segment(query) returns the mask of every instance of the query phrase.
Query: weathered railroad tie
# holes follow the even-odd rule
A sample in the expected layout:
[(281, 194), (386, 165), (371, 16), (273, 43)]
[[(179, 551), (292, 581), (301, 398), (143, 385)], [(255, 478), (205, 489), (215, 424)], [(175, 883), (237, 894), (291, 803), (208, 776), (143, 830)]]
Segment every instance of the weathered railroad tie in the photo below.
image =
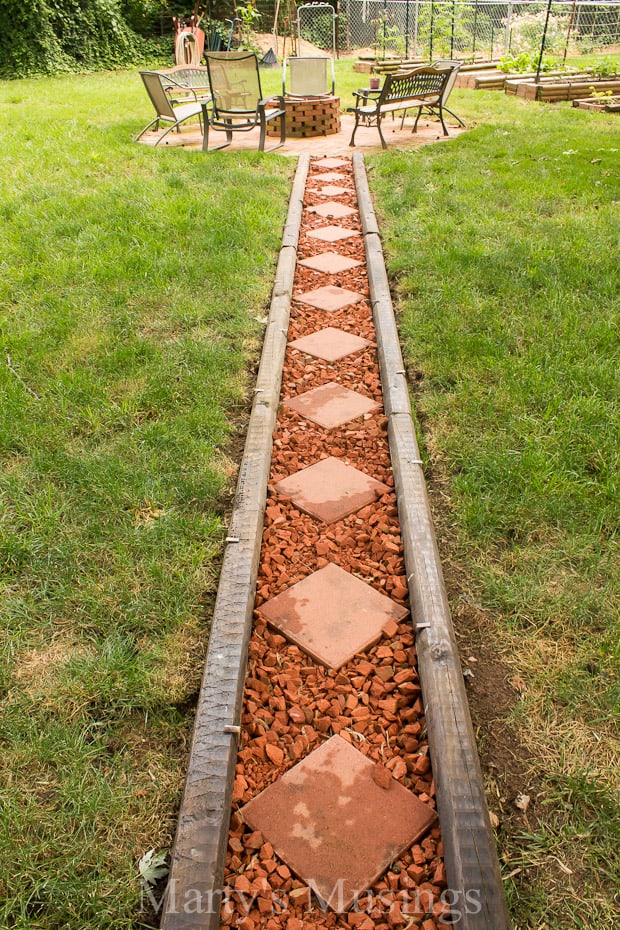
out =
[(162, 920), (164, 930), (230, 927), (299, 930), (305, 926), (388, 930), (412, 925), (433, 930), (449, 925), (464, 930), (505, 930), (509, 924), (462, 676), (432, 526), (385, 267), (361, 154), (352, 159), (300, 159), (293, 187), (220, 582)]

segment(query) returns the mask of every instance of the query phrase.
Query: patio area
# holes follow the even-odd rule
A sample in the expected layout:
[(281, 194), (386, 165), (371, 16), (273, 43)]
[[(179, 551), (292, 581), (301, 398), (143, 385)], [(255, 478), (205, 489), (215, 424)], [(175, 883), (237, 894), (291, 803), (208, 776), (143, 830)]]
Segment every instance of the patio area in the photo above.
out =
[[(368, 155), (383, 152), (376, 127), (361, 127), (357, 130), (355, 147), (351, 148), (349, 144), (354, 124), (354, 117), (344, 112), (341, 116), (341, 131), (330, 135), (303, 139), (290, 137), (277, 152), (282, 155), (295, 156), (302, 154), (334, 156), (350, 155), (358, 149)], [(412, 149), (433, 143), (453, 140), (467, 130), (449, 124), (449, 136), (445, 138), (439, 121), (431, 118), (420, 119), (416, 133), (411, 133), (415, 116), (407, 117), (402, 130), (400, 116), (392, 120), (385, 120), (382, 127), (389, 149)], [(181, 127), (181, 132), (170, 132), (161, 145), (179, 146), (193, 150), (200, 149), (202, 144), (202, 133), (196, 124)], [(259, 129), (245, 133), (235, 132), (231, 145), (223, 151), (258, 150)], [(139, 142), (154, 147), (163, 131), (146, 133)], [(213, 145), (217, 145), (224, 140), (224, 133), (212, 133)], [(265, 147), (270, 148), (277, 140), (269, 136)]]

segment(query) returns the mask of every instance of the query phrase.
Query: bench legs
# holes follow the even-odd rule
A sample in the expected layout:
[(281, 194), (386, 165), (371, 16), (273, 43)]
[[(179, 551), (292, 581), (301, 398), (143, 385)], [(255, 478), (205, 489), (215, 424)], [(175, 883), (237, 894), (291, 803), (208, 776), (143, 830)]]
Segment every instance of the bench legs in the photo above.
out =
[(382, 132), (381, 125), (382, 120), (380, 114), (377, 114), (377, 123), (376, 123), (380, 138), (383, 149), (387, 149), (387, 144), (385, 140)]
[(357, 129), (360, 121), (360, 117), (356, 109), (355, 112), (355, 123), (350, 141), (349, 146), (353, 147), (355, 144), (354, 140)]
[[(416, 133), (419, 120), (423, 110), (427, 110), (438, 115), (442, 125), (444, 136), (450, 136), (444, 120), (444, 108), (439, 104), (423, 104), (417, 107), (417, 112), (412, 132)], [(378, 130), (382, 146), (385, 150), (388, 147), (382, 132), (382, 114), (379, 112), (371, 116), (375, 126)], [(356, 132), (360, 123), (360, 116), (355, 110), (355, 124), (349, 145), (354, 146)], [(400, 129), (404, 127), (404, 121), (407, 114), (407, 109), (405, 109), (402, 116)], [(460, 119), (456, 117), (460, 124), (464, 125)], [(370, 121), (364, 125), (374, 125)]]
[(446, 112), (450, 114), (453, 118), (455, 118), (461, 127), (465, 127), (465, 124), (461, 118), (451, 110), (448, 108), (444, 106), (442, 109)]
[[(388, 147), (383, 135), (381, 127), (381, 114), (378, 113), (372, 117), (376, 120), (375, 125), (378, 130), (382, 146), (385, 150)], [(360, 124), (360, 116), (356, 110), (355, 113), (355, 124), (349, 145), (353, 147), (355, 144), (354, 140), (355, 138), (356, 132)], [(372, 121), (364, 124), (367, 125), (372, 126)]]

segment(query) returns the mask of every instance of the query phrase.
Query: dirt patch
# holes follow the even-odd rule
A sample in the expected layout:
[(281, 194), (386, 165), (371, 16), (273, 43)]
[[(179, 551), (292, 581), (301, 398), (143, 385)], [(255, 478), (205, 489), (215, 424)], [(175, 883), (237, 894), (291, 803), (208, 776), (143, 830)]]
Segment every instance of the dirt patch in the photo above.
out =
[[(276, 38), (273, 33), (258, 33), (256, 36), (256, 42), (263, 55), (271, 48), (280, 60), (284, 55), (289, 56), (293, 56), (292, 43), (291, 37), (286, 37), (279, 35)], [(304, 39), (297, 39), (297, 55), (318, 57), (330, 55), (330, 50), (327, 51), (316, 46), (312, 43)]]

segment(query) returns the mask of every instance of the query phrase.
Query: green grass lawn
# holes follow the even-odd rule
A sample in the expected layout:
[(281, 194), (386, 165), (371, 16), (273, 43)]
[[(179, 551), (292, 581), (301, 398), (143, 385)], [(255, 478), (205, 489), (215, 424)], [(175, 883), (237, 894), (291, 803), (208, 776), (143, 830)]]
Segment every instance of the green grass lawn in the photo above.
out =
[[(456, 92), (452, 102), (474, 129), (452, 143), (372, 159), (372, 177), (398, 309), (406, 362), (418, 380), (415, 401), (456, 619), (476, 617), (476, 629), (510, 672), (514, 695), (507, 721), (516, 757), (505, 768), (498, 758), (495, 779), (500, 797), (490, 796), (501, 821), (499, 835), (512, 910), (517, 928), (610, 928), (616, 925), (619, 875), (618, 736), (620, 642), (620, 371), (619, 367), (620, 279), (618, 271), (620, 191), (620, 121), (615, 117), (525, 102), (499, 94)], [(511, 764), (522, 773), (520, 791), (532, 798), (526, 815), (516, 812), (501, 776), (511, 775)], [(481, 719), (481, 739), (493, 736), (493, 721)]]
[(140, 925), (137, 861), (148, 848), (169, 845), (184, 776), (185, 753), (208, 635), (209, 607), (216, 586), (225, 514), (236, 462), (231, 459), (230, 438), (242, 429), (280, 242), (294, 163), (256, 154), (213, 156), (133, 145), (132, 138), (148, 120), (150, 107), (137, 73), (0, 83), (0, 393), (2, 409), (0, 424), (0, 926), (8, 928), (118, 928)]
[[(0, 926), (12, 930), (74, 930), (151, 925), (141, 910), (136, 864), (146, 849), (168, 847), (173, 835), (239, 445), (273, 276), (294, 163), (274, 155), (154, 150), (131, 142), (151, 114), (137, 73), (0, 83), (0, 389), (3, 416), (0, 421)], [(454, 107), (474, 129), (452, 143), (372, 158), (371, 182), (378, 201), (408, 366), (421, 374), (415, 399), (455, 613), (473, 606), (483, 618), (484, 634), (517, 683), (509, 723), (527, 771), (521, 789), (533, 798), (527, 815), (509, 816), (511, 797), (497, 803), (500, 842), (511, 905), (518, 928), (612, 928), (611, 882), (618, 869), (613, 776), (618, 662), (618, 234), (620, 125), (617, 118), (525, 103), (497, 94), (454, 93)], [(345, 107), (364, 78), (341, 61), (337, 86)], [(265, 75), (265, 90), (278, 90), (279, 71)], [(483, 746), (491, 724), (479, 719)]]

